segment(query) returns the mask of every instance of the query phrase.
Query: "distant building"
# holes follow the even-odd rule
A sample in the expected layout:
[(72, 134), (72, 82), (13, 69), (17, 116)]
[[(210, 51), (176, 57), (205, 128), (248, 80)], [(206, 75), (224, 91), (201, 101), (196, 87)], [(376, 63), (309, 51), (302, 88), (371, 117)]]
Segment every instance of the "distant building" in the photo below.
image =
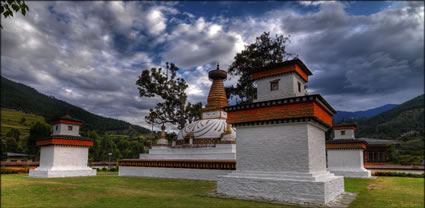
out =
[(388, 162), (388, 157), (387, 152), (389, 148), (393, 145), (397, 147), (401, 144), (397, 141), (381, 139), (373, 138), (358, 138), (358, 140), (366, 141), (368, 144), (364, 153), (364, 158), (365, 164), (384, 164)]
[(25, 154), (23, 153), (18, 153), (8, 152), (6, 153), (7, 159), (3, 161), (6, 162), (32, 162), (34, 157), (34, 155)]

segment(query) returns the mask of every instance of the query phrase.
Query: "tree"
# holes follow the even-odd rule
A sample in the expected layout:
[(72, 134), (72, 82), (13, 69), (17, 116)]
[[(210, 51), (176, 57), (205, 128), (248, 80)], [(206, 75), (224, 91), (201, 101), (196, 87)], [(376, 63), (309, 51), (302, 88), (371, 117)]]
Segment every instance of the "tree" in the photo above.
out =
[(42, 122), (38, 121), (38, 122), (31, 126), (30, 129), (30, 133), (29, 137), (27, 141), (27, 148), (28, 154), (38, 155), (38, 149), (35, 145), (35, 141), (40, 138), (47, 137), (51, 135), (52, 131), (52, 129), (50, 125), (44, 122)]
[(88, 131), (87, 137), (92, 138), (94, 140), (93, 145), (89, 150), (90, 157), (91, 157), (93, 161), (98, 161), (100, 149), (100, 145), (101, 139), (95, 130), (91, 130), (93, 131)]
[(16, 141), (18, 141), (20, 136), (20, 131), (18, 129), (12, 128), (11, 128), (6, 135), (8, 137), (12, 137), (16, 139)]
[(15, 138), (13, 137), (7, 137), (6, 140), (7, 152), (17, 152), (18, 148), (18, 144)]
[[(27, 11), (29, 11), (29, 9), (28, 7), (23, 0), (1, 0), (0, 3), (0, 15), (3, 14), (4, 18), (13, 17), (13, 11), (17, 14), (20, 10), (23, 16), (25, 16)], [(2, 26), (0, 23), (0, 27), (2, 30)]]
[[(150, 109), (150, 113), (145, 118), (146, 122), (150, 124), (155, 123), (159, 124), (170, 123), (174, 125), (178, 124), (178, 129), (183, 129), (187, 122), (191, 122), (196, 118), (200, 118), (200, 110), (202, 103), (194, 104), (187, 102), (187, 96), (185, 92), (188, 86), (183, 78), (177, 78), (177, 71), (180, 69), (172, 63), (169, 65), (167, 61), (166, 66), (166, 73), (162, 72), (162, 68), (151, 68), (151, 70), (144, 70), (135, 84), (138, 86), (139, 94), (142, 97), (150, 97), (159, 96), (164, 102), (159, 103), (152, 109)], [(156, 115), (156, 119), (151, 119), (152, 115)]]
[(255, 42), (245, 47), (245, 49), (239, 53), (237, 53), (232, 64), (229, 66), (228, 71), (229, 75), (234, 76), (240, 76), (239, 80), (236, 87), (233, 86), (226, 88), (226, 93), (229, 99), (230, 98), (236, 97), (238, 103), (251, 103), (256, 96), (256, 89), (253, 81), (251, 78), (251, 74), (255, 71), (297, 56), (286, 51), (286, 46), (289, 41), (289, 36), (277, 35), (274, 38), (270, 37), (270, 33), (264, 32), (261, 36), (257, 37)]

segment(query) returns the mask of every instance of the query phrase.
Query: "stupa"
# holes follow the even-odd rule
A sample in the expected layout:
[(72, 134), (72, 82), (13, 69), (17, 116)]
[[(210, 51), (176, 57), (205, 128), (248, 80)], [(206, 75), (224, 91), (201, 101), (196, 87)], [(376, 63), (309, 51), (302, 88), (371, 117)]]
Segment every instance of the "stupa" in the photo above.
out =
[(79, 128), (82, 124), (82, 121), (68, 116), (64, 116), (53, 121), (53, 134), (49, 137), (36, 140), (36, 146), (40, 148), (40, 166), (34, 170), (30, 170), (29, 175), (31, 177), (42, 177), (44, 178), (59, 177), (88, 176), (96, 176), (96, 171), (88, 166), (88, 153), (89, 147), (93, 146), (93, 139), (85, 137), (81, 137), (79, 134)]
[(326, 142), (327, 157), (328, 163), (328, 170), (336, 175), (341, 176), (347, 177), (362, 178), (371, 178), (371, 171), (364, 168), (364, 151), (368, 144), (367, 142), (359, 139), (355, 139), (355, 132), (356, 126), (352, 124), (341, 124), (333, 126), (334, 134), (334, 139)]
[(179, 178), (210, 180), (216, 180), (216, 176), (227, 173), (235, 167), (236, 151), (236, 133), (234, 128), (227, 124), (227, 113), (222, 109), (228, 105), (223, 83), (227, 76), (227, 72), (220, 69), (218, 64), (216, 69), (209, 72), (209, 77), (212, 82), (208, 97), (206, 106), (201, 109), (201, 119), (185, 126), (178, 134), (176, 140), (170, 145), (166, 139), (164, 129), (162, 129), (162, 138), (150, 149), (149, 154), (140, 154), (139, 160), (134, 160), (128, 159), (120, 161), (119, 176), (143, 176), (156, 177)]
[(259, 70), (251, 75), (257, 84), (257, 100), (253, 103), (225, 107), (224, 109), (228, 114), (227, 122), (233, 125), (237, 131), (237, 149), (236, 170), (224, 176), (220, 176), (217, 185), (217, 193), (231, 197), (267, 200), (285, 203), (292, 203), (306, 205), (325, 205), (344, 192), (344, 182), (343, 177), (335, 175), (326, 170), (325, 139), (325, 133), (332, 125), (332, 117), (335, 111), (320, 95), (305, 95), (304, 85), (308, 82), (308, 76), (313, 75), (300, 59), (293, 60), (282, 62)]

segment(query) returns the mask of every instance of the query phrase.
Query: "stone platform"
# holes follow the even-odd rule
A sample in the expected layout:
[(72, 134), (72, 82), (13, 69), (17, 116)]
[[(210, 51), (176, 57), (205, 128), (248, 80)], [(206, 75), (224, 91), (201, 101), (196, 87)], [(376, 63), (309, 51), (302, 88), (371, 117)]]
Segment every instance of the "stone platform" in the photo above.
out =
[(96, 176), (96, 170), (89, 168), (85, 169), (81, 169), (63, 170), (41, 169), (30, 170), (29, 175), (31, 177), (47, 178), (64, 177), (69, 177), (88, 176)]
[(335, 176), (328, 172), (324, 172), (317, 174), (311, 174), (307, 173), (303, 174), (296, 172), (276, 172), (244, 171), (235, 171), (225, 176), (220, 176), (217, 185), (217, 192), (226, 196), (237, 197), (235, 198), (241, 197), (259, 200), (269, 200), (284, 203), (304, 205), (323, 205), (332, 201), (344, 191), (344, 182), (343, 177)]

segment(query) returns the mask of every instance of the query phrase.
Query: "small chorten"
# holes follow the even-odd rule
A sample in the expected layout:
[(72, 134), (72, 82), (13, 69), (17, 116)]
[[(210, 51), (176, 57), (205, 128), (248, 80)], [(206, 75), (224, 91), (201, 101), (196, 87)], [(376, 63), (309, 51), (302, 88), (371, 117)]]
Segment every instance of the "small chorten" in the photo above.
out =
[(34, 170), (30, 170), (29, 175), (31, 177), (40, 177), (44, 178), (59, 177), (90, 176), (95, 176), (97, 171), (88, 167), (88, 153), (89, 147), (93, 146), (93, 139), (85, 137), (81, 137), (79, 134), (79, 129), (83, 122), (68, 115), (54, 120), (53, 120), (53, 132), (50, 137), (42, 138), (36, 140), (36, 146), (40, 148), (40, 166)]
[(167, 141), (166, 137), (165, 128), (166, 130), (164, 123), (161, 128), (161, 138), (157, 141), (157, 145), (161, 145), (168, 146), (168, 139)]

